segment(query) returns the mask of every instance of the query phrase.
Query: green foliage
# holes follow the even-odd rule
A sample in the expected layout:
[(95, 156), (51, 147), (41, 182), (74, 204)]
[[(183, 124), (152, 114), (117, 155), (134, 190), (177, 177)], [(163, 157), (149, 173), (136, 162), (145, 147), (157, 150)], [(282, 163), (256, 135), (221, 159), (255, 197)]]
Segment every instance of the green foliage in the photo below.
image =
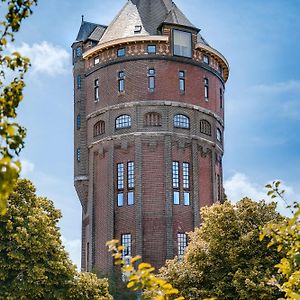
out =
[(136, 269), (134, 265), (142, 257), (136, 256), (130, 260), (129, 264), (126, 264), (122, 258), (122, 252), (124, 249), (123, 245), (118, 247), (119, 241), (113, 240), (106, 243), (109, 248), (109, 251), (111, 251), (116, 265), (120, 266), (123, 274), (126, 274), (128, 281), (127, 287), (134, 291), (143, 293), (142, 299), (165, 300), (184, 300), (184, 297), (175, 297), (179, 292), (178, 290), (173, 288), (171, 284), (168, 283), (154, 274), (154, 268), (150, 264), (146, 263), (140, 263)]
[(190, 300), (203, 299), (207, 297), (214, 297), (218, 299), (277, 299), (283, 294), (275, 287), (268, 284), (270, 278), (277, 275), (273, 264), (279, 262), (285, 252), (279, 253), (267, 247), (269, 241), (259, 242), (260, 227), (271, 222), (279, 222), (283, 218), (275, 211), (276, 203), (267, 204), (262, 201), (258, 203), (246, 198), (234, 205), (229, 202), (202, 208), (201, 213), (203, 224), (190, 235), (190, 242), (185, 255), (181, 262), (176, 259), (167, 262), (167, 266), (160, 270), (162, 277), (181, 291), (181, 295)]
[(85, 274), (78, 274), (70, 260), (61, 242), (58, 224), (61, 214), (59, 210), (55, 209), (53, 203), (48, 199), (36, 196), (34, 187), (30, 181), (26, 180), (19, 180), (8, 200), (7, 208), (7, 212), (4, 216), (0, 216), (0, 299), (6, 299), (10, 300), (19, 299), (87, 299), (112, 299), (108, 293), (108, 285), (106, 280), (97, 279), (95, 275)]
[[(20, 163), (16, 158), (24, 145), (25, 129), (13, 120), (18, 116), (16, 110), (23, 98), (23, 90), (25, 86), (24, 80), (24, 75), (28, 69), (29, 65), (29, 59), (22, 57), (19, 53), (15, 52), (11, 54), (7, 54), (7, 44), (14, 41), (14, 35), (20, 28), (22, 21), (32, 13), (31, 7), (37, 4), (37, 0), (1, 0), (2, 6), (6, 6), (6, 14), (1, 7), (1, 12), (5, 14), (5, 19), (0, 24), (0, 214), (5, 213), (6, 207), (6, 202), (15, 182), (16, 182), (21, 168)], [(8, 80), (7, 75), (15, 75), (9, 84), (4, 83)]]
[[(272, 238), (267, 247), (277, 247), (277, 251), (281, 253), (285, 253), (285, 255), (275, 267), (278, 268), (278, 272), (283, 276), (278, 280), (273, 280), (273, 283), (281, 290), (285, 293), (285, 299), (300, 299), (300, 207), (299, 203), (295, 203), (291, 209), (293, 216), (290, 218), (285, 219), (278, 223), (270, 224), (266, 225), (263, 230), (260, 237), (261, 241), (265, 239), (265, 237)], [(279, 197), (285, 201), (284, 196), (284, 191), (280, 190), (280, 181), (275, 181), (265, 187), (269, 189), (268, 194), (273, 198)]]

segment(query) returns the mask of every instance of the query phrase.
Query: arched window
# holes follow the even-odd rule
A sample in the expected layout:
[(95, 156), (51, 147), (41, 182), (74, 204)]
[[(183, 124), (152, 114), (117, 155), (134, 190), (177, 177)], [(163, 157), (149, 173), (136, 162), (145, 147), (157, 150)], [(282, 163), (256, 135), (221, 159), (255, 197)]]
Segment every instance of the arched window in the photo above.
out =
[(217, 141), (220, 143), (222, 143), (222, 133), (220, 129), (217, 129), (216, 134)]
[(79, 113), (77, 116), (77, 122), (76, 123), (77, 129), (78, 131), (81, 127), (81, 116)]
[(208, 121), (203, 119), (204, 120), (200, 120), (200, 132), (207, 135), (211, 136), (211, 125)]
[(144, 115), (144, 125), (145, 127), (152, 126), (161, 126), (161, 115), (159, 113), (153, 112), (149, 112)]
[(131, 117), (128, 115), (122, 115), (117, 118), (116, 117), (115, 126), (116, 129), (129, 128), (131, 127)]
[(190, 127), (190, 120), (187, 116), (180, 114), (174, 116), (173, 123), (174, 127), (179, 128), (189, 129)]
[(105, 133), (105, 122), (103, 121), (98, 121), (94, 126), (94, 137), (98, 136)]

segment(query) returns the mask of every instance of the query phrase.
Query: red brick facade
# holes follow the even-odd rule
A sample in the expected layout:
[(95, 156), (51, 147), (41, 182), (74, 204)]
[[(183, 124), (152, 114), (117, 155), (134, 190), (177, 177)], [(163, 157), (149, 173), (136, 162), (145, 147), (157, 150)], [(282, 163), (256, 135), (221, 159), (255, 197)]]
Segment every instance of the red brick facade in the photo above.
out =
[[(144, 261), (149, 262), (158, 268), (168, 259), (178, 254), (177, 234), (191, 231), (200, 224), (199, 208), (223, 200), (222, 175), (224, 99), (225, 82), (228, 71), (221, 55), (216, 54), (215, 50), (206, 46), (202, 49), (196, 42), (197, 36), (194, 29), (188, 29), (193, 35), (192, 58), (179, 57), (172, 54), (172, 26), (166, 24), (161, 31), (168, 38), (163, 41), (153, 41), (118, 43), (94, 51), (89, 40), (73, 43), (74, 61), (75, 160), (75, 186), (83, 207), (82, 254), (82, 270), (96, 269), (104, 273), (112, 269), (113, 263), (105, 248), (105, 242), (114, 238), (121, 240), (122, 234), (131, 234), (131, 255), (142, 255)], [(123, 206), (118, 206), (117, 198), (119, 193), (117, 164), (124, 163)], [(174, 204), (173, 162), (178, 162), (179, 168), (179, 204)], [(177, 128), (173, 118), (177, 115), (182, 115), (188, 118), (190, 125), (186, 128)], [(116, 119), (124, 114), (132, 119), (130, 125), (120, 129), (116, 127)], [(128, 162), (134, 162), (134, 187), (130, 189), (128, 185)], [(152, 91), (148, 85), (148, 69), (155, 69), (155, 87)], [(120, 71), (124, 72), (124, 91), (118, 91), (118, 76)], [(179, 73), (184, 70), (185, 92), (179, 91)], [(183, 185), (185, 179), (182, 169), (184, 163), (188, 165), (188, 188)], [(156, 45), (157, 49), (156, 54), (147, 54), (147, 44)], [(117, 48), (125, 48), (125, 57), (116, 57)], [(134, 194), (134, 205), (128, 205), (128, 195), (131, 190)], [(205, 98), (205, 78), (209, 83), (209, 97)], [(188, 205), (182, 201), (186, 191), (190, 196)], [(203, 63), (203, 55), (211, 55), (209, 64)], [(207, 122), (206, 133), (199, 124), (203, 121)], [(83, 51), (83, 55), (75, 56), (79, 46)], [(219, 72), (218, 67), (221, 63), (224, 69), (223, 74)], [(93, 128), (97, 123), (101, 121), (101, 128)], [(152, 113), (147, 120), (146, 113)], [(80, 76), (80, 84), (78, 87), (78, 76)], [(80, 124), (77, 123), (80, 114)]]

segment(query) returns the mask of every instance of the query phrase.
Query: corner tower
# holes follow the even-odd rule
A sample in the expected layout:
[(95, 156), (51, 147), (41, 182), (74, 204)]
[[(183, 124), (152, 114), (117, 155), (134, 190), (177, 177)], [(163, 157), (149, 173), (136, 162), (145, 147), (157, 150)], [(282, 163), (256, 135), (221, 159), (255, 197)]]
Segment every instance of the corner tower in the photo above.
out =
[(124, 256), (142, 255), (144, 261), (149, 262), (156, 267), (162, 266), (167, 259), (182, 255), (187, 244), (187, 233), (200, 224), (199, 208), (223, 200), (222, 171), (224, 116), (224, 98), (225, 84), (229, 74), (229, 67), (226, 59), (203, 39), (198, 28), (192, 24), (171, 0), (129, 0), (108, 27), (83, 21), (76, 40), (73, 44), (74, 81), (75, 171), (75, 186), (82, 205), (82, 270), (97, 269), (105, 273), (112, 269), (113, 263), (105, 247), (105, 241), (118, 238), (126, 248)]

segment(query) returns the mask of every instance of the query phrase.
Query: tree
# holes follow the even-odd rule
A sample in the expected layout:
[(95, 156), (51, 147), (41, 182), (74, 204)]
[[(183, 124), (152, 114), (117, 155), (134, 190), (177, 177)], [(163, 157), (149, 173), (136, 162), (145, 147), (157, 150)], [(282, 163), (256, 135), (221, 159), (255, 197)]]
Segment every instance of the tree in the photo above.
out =
[(202, 208), (201, 213), (203, 224), (190, 235), (190, 242), (182, 262), (175, 259), (167, 262), (167, 266), (160, 270), (162, 277), (183, 292), (180, 294), (191, 300), (198, 300), (207, 297), (214, 297), (218, 299), (277, 299), (283, 294), (275, 287), (268, 284), (271, 277), (278, 275), (273, 264), (279, 262), (283, 254), (267, 247), (268, 239), (262, 243), (259, 241), (260, 227), (271, 222), (280, 222), (283, 218), (275, 211), (276, 203), (267, 204), (263, 201), (256, 203), (246, 197), (235, 205), (227, 202), (209, 207)]
[[(286, 253), (279, 263), (275, 266), (280, 274), (282, 275), (278, 280), (274, 279), (273, 282), (277, 287), (285, 293), (285, 299), (300, 299), (300, 207), (299, 203), (295, 203), (291, 210), (292, 216), (291, 218), (287, 218), (278, 223), (269, 224), (265, 226), (261, 234), (260, 239), (262, 240), (266, 237), (272, 238), (267, 247), (277, 247), (277, 251)], [(273, 183), (266, 186), (269, 190), (268, 195), (270, 195), (273, 199), (278, 197), (285, 201), (284, 195), (284, 191), (280, 190), (280, 181), (274, 181)]]
[[(3, 6), (6, 5), (7, 7), (5, 11), (1, 7), (1, 15), (5, 15), (4, 19), (0, 24), (0, 214), (5, 213), (7, 199), (19, 175), (21, 167), (20, 163), (16, 158), (24, 145), (25, 129), (13, 120), (18, 116), (16, 111), (23, 98), (23, 90), (25, 86), (24, 79), (24, 75), (28, 69), (29, 65), (29, 59), (22, 57), (19, 53), (15, 52), (11, 54), (7, 52), (7, 44), (14, 41), (14, 33), (19, 31), (22, 21), (32, 13), (31, 7), (37, 4), (37, 0), (1, 0)], [(6, 84), (9, 80), (8, 75), (12, 79), (10, 83)]]
[(7, 212), (4, 216), (0, 216), (0, 299), (108, 299), (112, 299), (108, 293), (108, 287), (107, 280), (97, 279), (96, 275), (79, 274), (76, 272), (75, 267), (71, 262), (61, 242), (58, 224), (61, 214), (59, 210), (55, 209), (53, 203), (46, 198), (36, 197), (34, 185), (29, 180), (19, 180), (8, 200), (7, 208)]

